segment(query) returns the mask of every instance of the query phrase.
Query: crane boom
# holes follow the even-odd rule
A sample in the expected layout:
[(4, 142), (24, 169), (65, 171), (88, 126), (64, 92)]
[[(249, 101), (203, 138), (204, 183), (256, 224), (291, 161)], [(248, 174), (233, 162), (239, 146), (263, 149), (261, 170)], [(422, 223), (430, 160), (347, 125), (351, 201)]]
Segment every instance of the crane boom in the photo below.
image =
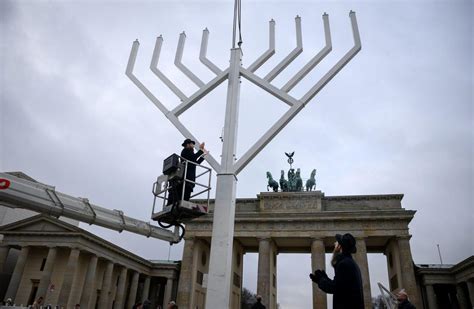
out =
[(134, 233), (163, 240), (174, 243), (179, 241), (179, 237), (177, 228), (174, 232), (152, 225), (148, 222), (125, 216), (123, 212), (119, 210), (112, 210), (92, 204), (85, 198), (75, 197), (56, 191), (54, 186), (48, 185), (14, 176), (7, 173), (0, 173), (0, 205), (12, 208), (22, 208), (49, 215), (58, 217), (62, 216), (90, 224), (94, 224), (121, 232), (125, 230)]

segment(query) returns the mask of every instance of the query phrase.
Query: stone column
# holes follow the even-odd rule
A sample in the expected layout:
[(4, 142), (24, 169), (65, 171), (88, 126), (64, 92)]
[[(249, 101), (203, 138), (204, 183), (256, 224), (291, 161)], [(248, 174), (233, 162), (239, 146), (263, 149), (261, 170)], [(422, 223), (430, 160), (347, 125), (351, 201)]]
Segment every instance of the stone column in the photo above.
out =
[(25, 246), (21, 250), (14, 269), (5, 297), (5, 299), (10, 298), (12, 298), (14, 302), (16, 297), (17, 291), (21, 281), (24, 269), (27, 259), (29, 251), (29, 247)]
[(167, 278), (167, 282), (165, 287), (164, 296), (164, 301), (163, 306), (167, 305), (172, 299), (171, 300), (173, 284), (173, 279), (171, 278)]
[(460, 308), (461, 309), (470, 309), (467, 300), (467, 298), (461, 284), (457, 284), (456, 287), (456, 292), (457, 298)]
[(126, 282), (127, 274), (127, 269), (126, 267), (122, 267), (122, 268), (119, 279), (117, 291), (115, 299), (115, 302), (114, 309), (121, 309), (124, 307), (125, 293)]
[(403, 284), (402, 283), (402, 278), (400, 262), (399, 257), (398, 243), (396, 238), (389, 241), (385, 250), (384, 254), (386, 255), (389, 284), (389, 289), (393, 291), (400, 288)]
[(259, 240), (259, 248), (258, 267), (257, 290), (257, 294), (262, 296), (262, 303), (268, 308), (269, 308), (271, 293), (270, 295), (271, 285), (271, 273), (270, 269), (271, 257), (271, 247), (270, 249), (271, 242), (271, 238), (263, 238)]
[(51, 277), (54, 266), (55, 265), (58, 248), (56, 247), (51, 247), (48, 252), (48, 253), (43, 271), (41, 277), (38, 288), (35, 298), (36, 299), (41, 296), (43, 296), (45, 301), (44, 303), (47, 304), (48, 302), (48, 298), (49, 294), (48, 292), (48, 288), (51, 282)]
[(358, 265), (359, 266), (362, 278), (364, 298), (365, 308), (370, 309), (372, 308), (372, 302), (370, 284), (370, 278), (368, 264), (366, 244), (364, 238), (356, 238), (356, 245), (357, 251), (354, 255), (354, 258)]
[(191, 305), (193, 278), (193, 255), (195, 243), (195, 240), (191, 238), (185, 239), (180, 275), (178, 288), (177, 299), (177, 303), (179, 308), (189, 308)]
[(0, 274), (3, 273), (3, 269), (6, 262), (6, 260), (8, 256), (10, 248), (9, 246), (0, 246)]
[[(433, 285), (429, 284), (427, 284), (426, 286), (425, 284), (427, 297), (428, 308), (431, 309), (438, 309), (436, 296), (434, 290)], [(411, 301), (411, 296), (410, 299)]]
[[(325, 248), (324, 243), (322, 239), (313, 239), (311, 245), (311, 273), (318, 269), (325, 270)], [(313, 283), (312, 287), (313, 305), (313, 309), (327, 308), (327, 295), (323, 291), (319, 289), (316, 283)]]
[(114, 262), (108, 261), (107, 264), (103, 279), (101, 291), (100, 290), (99, 306), (97, 307), (101, 308), (106, 309), (109, 299), (109, 294), (110, 290), (113, 271), (114, 266)]
[(93, 305), (90, 306), (89, 304), (92, 293), (92, 292), (95, 287), (96, 279), (95, 281), (96, 274), (96, 270), (97, 266), (98, 258), (96, 255), (92, 255), (90, 260), (89, 263), (85, 281), (83, 287), (80, 302), (81, 307), (88, 308), (93, 307)]
[(70, 252), (69, 258), (67, 263), (66, 268), (63, 274), (63, 281), (61, 287), (61, 289), (58, 300), (58, 304), (67, 308), (71, 307), (75, 304), (69, 304), (69, 299), (71, 292), (72, 285), (74, 278), (75, 272), (77, 268), (78, 259), (80, 254), (80, 250), (76, 248), (72, 248)]
[(472, 306), (474, 307), (474, 282), (472, 280), (468, 280), (467, 282), (466, 280), (469, 295), (470, 301)]
[(151, 280), (150, 276), (146, 276), (145, 279), (143, 288), (142, 299), (141, 298), (142, 303), (146, 300), (147, 300), (149, 296), (150, 284), (150, 280)]
[(415, 276), (414, 266), (410, 247), (409, 240), (411, 236), (406, 236), (402, 237), (398, 237), (399, 258), (400, 262), (403, 288), (405, 289), (410, 297), (410, 301), (418, 308), (422, 308), (421, 299), (419, 295), (417, 286)]
[(134, 271), (130, 287), (127, 308), (132, 308), (136, 301), (137, 287), (138, 289), (139, 273)]

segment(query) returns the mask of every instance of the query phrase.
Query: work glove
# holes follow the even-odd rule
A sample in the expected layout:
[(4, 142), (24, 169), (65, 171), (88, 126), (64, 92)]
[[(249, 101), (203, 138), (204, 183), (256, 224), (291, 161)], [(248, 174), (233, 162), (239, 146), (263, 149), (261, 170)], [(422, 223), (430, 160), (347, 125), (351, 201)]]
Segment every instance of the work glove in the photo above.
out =
[(318, 282), (323, 278), (327, 278), (327, 275), (324, 270), (319, 270), (319, 269), (315, 271), (314, 274), (311, 274), (309, 275), (312, 281), (316, 283), (320, 283)]

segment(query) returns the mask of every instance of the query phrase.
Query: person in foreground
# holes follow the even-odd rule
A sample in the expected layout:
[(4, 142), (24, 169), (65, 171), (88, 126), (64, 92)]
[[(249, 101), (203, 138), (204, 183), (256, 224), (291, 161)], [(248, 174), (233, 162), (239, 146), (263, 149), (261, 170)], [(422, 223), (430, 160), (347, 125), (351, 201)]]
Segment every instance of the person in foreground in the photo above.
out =
[(408, 299), (408, 295), (404, 289), (401, 289), (396, 295), (398, 302), (398, 308), (401, 309), (416, 309), (416, 308)]
[(335, 274), (334, 279), (330, 279), (324, 270), (317, 270), (312, 274), (309, 275), (312, 281), (316, 283), (321, 290), (330, 294), (334, 294), (333, 299), (333, 309), (364, 309), (364, 302), (362, 280), (359, 267), (353, 259), (351, 254), (356, 253), (356, 239), (349, 233), (342, 235), (338, 234), (335, 236), (336, 240), (331, 263), (335, 270)]

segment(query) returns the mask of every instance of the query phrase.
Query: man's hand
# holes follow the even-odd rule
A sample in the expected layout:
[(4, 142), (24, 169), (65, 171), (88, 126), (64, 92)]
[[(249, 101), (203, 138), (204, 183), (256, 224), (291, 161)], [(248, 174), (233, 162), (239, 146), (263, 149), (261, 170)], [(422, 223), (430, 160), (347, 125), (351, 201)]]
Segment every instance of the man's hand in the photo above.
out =
[(200, 144), (199, 147), (200, 150), (205, 151), (205, 142), (204, 142)]
[(312, 281), (316, 283), (320, 283), (318, 282), (323, 278), (327, 278), (327, 275), (324, 270), (319, 270), (319, 269), (315, 271), (314, 274), (311, 274), (309, 275)]

